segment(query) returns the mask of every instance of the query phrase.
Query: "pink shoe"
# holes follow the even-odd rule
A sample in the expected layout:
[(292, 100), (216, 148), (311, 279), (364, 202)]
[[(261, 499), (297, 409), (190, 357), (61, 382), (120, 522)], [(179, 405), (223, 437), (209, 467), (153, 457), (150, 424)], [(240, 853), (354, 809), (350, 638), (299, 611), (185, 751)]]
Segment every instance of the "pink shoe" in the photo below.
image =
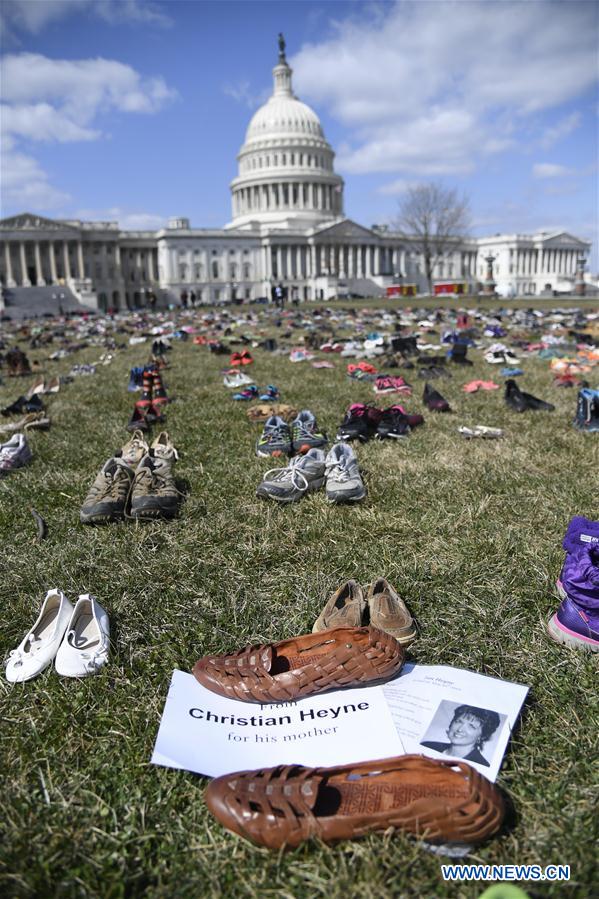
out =
[(499, 389), (499, 385), (491, 381), (481, 381), (480, 383), (480, 387), (485, 390), (492, 390)]
[(471, 393), (477, 392), (480, 387), (482, 386), (483, 382), (479, 380), (475, 381), (472, 381), (465, 385), (464, 384), (463, 390), (464, 392)]

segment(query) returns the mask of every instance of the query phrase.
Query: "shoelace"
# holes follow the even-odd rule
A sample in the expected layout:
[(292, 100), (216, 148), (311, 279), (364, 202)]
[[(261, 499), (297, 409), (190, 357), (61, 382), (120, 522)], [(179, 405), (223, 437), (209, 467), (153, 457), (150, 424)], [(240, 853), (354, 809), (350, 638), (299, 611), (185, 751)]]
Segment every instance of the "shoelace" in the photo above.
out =
[(274, 474), (273, 480), (280, 482), (291, 482), (296, 489), (303, 491), (307, 490), (309, 485), (308, 481), (299, 467), (306, 457), (297, 457), (292, 459), (288, 466), (282, 469), (277, 468), (269, 470), (265, 473), (263, 480), (268, 480), (270, 475)]
[(279, 425), (265, 427), (264, 434), (268, 442), (280, 440), (278, 441), (285, 442), (288, 438), (287, 429)]
[(340, 482), (347, 482), (350, 478), (350, 474), (347, 466), (346, 459), (341, 460), (327, 461), (325, 465), (325, 474), (328, 479), (331, 475), (336, 480)]
[(29, 643), (29, 650), (28, 655), (32, 656), (36, 654), (39, 650), (41, 648), (42, 640), (36, 637), (33, 633), (28, 633), (25, 638), (23, 650), (19, 649), (11, 650), (9, 654), (9, 661), (15, 660), (15, 666), (22, 666), (25, 648)]

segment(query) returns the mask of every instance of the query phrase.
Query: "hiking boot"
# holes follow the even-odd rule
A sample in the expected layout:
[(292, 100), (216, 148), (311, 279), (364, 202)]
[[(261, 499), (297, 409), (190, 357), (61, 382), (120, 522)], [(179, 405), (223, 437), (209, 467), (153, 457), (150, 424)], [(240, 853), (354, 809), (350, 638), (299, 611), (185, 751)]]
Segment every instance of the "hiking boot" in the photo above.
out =
[(266, 472), (261, 483), (256, 490), (256, 496), (272, 499), (278, 502), (287, 503), (298, 501), (304, 495), (320, 488), (325, 483), (325, 454), (321, 449), (313, 448), (304, 455), (295, 457), (285, 468), (272, 469)]
[(312, 629), (313, 633), (338, 627), (360, 627), (362, 623), (362, 618), (365, 608), (365, 602), (361, 586), (354, 580), (348, 580), (333, 593), (321, 612)]
[(32, 458), (32, 452), (27, 442), (25, 435), (21, 433), (16, 433), (6, 444), (0, 444), (0, 475), (4, 474), (21, 467), (27, 464)]
[(395, 405), (383, 411), (380, 422), (377, 427), (376, 438), (380, 440), (388, 438), (391, 439), (403, 439), (409, 436), (411, 429), (408, 418), (403, 407), (399, 405)]
[(508, 379), (505, 384), (505, 391), (504, 398), (507, 405), (511, 407), (515, 411), (521, 413), (526, 411), (528, 407), (526, 400), (516, 382), (512, 379)]
[(599, 390), (595, 390), (588, 388), (584, 388), (579, 391), (578, 395), (576, 416), (574, 421), (574, 425), (577, 429), (590, 432), (599, 432)]
[(310, 410), (302, 410), (291, 424), (291, 430), (293, 450), (297, 454), (302, 454), (313, 448), (321, 448), (327, 445), (327, 435), (319, 431), (315, 417)]
[(394, 636), (400, 644), (404, 645), (413, 641), (416, 636), (416, 629), (412, 618), (404, 602), (395, 590), (385, 578), (379, 578), (370, 585), (366, 599), (368, 605), (371, 625)]
[(145, 440), (141, 429), (134, 430), (132, 438), (122, 447), (119, 453), (114, 454), (129, 466), (135, 469), (145, 454), (149, 452), (148, 446)]
[(366, 496), (367, 490), (363, 483), (356, 456), (351, 447), (346, 443), (338, 443), (332, 447), (326, 458), (326, 492), (327, 500), (334, 503), (357, 502), (361, 500)]
[(337, 440), (348, 441), (354, 439), (358, 439), (365, 442), (373, 436), (382, 417), (382, 410), (375, 407), (357, 403), (350, 406), (343, 421), (339, 426), (337, 433)]
[(291, 455), (292, 449), (291, 431), (289, 426), (283, 419), (278, 416), (270, 416), (266, 422), (261, 436), (257, 442), (256, 447), (256, 455), (263, 457), (279, 457), (283, 455)]
[(447, 400), (427, 382), (425, 385), (423, 396), (423, 402), (431, 411), (444, 412), (451, 412), (451, 408)]
[(172, 469), (172, 462), (170, 458), (162, 458), (150, 455), (146, 455), (141, 461), (135, 474), (131, 496), (131, 516), (138, 519), (171, 518), (176, 515), (179, 503), (179, 493), (176, 487)]
[(107, 461), (98, 474), (80, 510), (80, 522), (87, 524), (97, 524), (124, 518), (128, 498), (133, 480), (134, 471), (128, 464), (118, 457), (113, 457)]

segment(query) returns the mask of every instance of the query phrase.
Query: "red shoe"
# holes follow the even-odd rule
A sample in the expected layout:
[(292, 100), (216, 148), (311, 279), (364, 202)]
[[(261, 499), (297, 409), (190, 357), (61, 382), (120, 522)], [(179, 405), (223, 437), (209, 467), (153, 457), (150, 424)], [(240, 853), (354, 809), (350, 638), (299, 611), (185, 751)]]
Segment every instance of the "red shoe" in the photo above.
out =
[(163, 407), (169, 400), (160, 374), (158, 370), (153, 371), (153, 393), (152, 406), (154, 409)]
[(240, 357), (241, 364), (245, 365), (252, 364), (254, 360), (250, 353), (246, 350), (243, 350)]
[(230, 365), (233, 366), (239, 366), (244, 363), (242, 363), (242, 358), (240, 352), (236, 352), (231, 355), (230, 360)]
[(135, 406), (142, 414), (146, 414), (152, 403), (153, 381), (153, 370), (149, 367), (145, 367), (143, 371), (142, 386), (142, 396), (136, 401)]

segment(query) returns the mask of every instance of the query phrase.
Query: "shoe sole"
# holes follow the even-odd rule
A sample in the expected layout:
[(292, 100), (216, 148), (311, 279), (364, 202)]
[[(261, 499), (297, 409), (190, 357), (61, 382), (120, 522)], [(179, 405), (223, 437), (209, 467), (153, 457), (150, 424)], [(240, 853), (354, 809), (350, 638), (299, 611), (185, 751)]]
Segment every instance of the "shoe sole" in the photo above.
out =
[(366, 488), (364, 488), (363, 492), (359, 495), (348, 497), (349, 496), (339, 497), (332, 497), (327, 494), (327, 502), (334, 504), (344, 504), (358, 502), (365, 498), (367, 494)]
[(270, 452), (264, 452), (256, 449), (256, 456), (263, 458), (279, 458), (285, 455), (290, 455), (292, 451), (290, 446), (288, 449), (283, 450), (283, 449)]
[(560, 644), (568, 646), (570, 648), (591, 652), (599, 652), (599, 641), (579, 634), (565, 627), (561, 624), (557, 618), (557, 614), (554, 614), (547, 624), (547, 632), (551, 639)]

